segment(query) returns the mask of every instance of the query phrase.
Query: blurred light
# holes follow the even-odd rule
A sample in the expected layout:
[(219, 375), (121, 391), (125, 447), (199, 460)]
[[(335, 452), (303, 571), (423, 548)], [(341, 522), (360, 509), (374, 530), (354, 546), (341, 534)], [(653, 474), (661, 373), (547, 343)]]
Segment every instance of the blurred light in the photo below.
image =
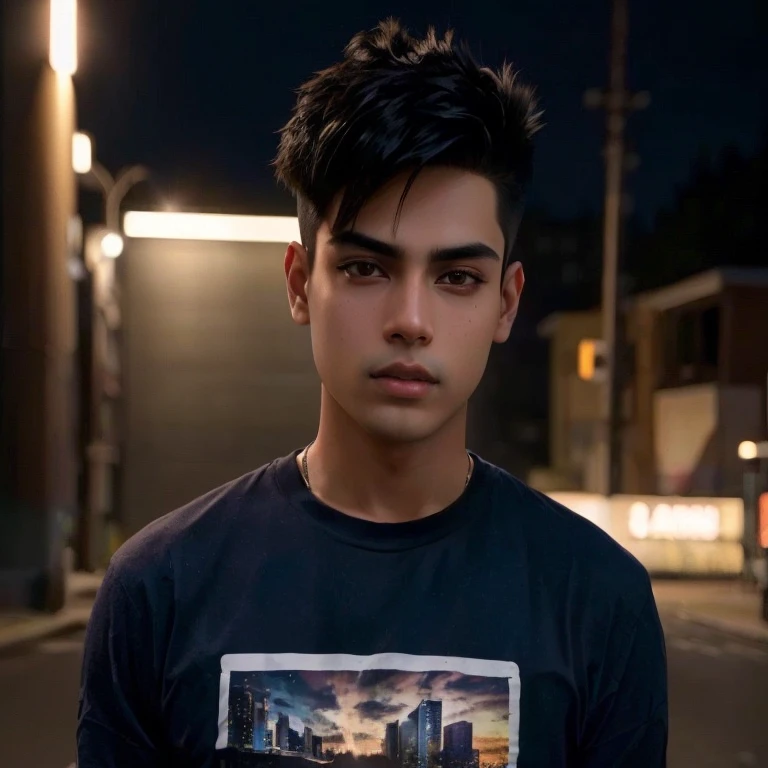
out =
[(760, 495), (758, 508), (759, 512), (758, 518), (759, 542), (761, 548), (768, 549), (768, 492), (765, 492)]
[(758, 448), (756, 443), (752, 441), (744, 441), (738, 445), (738, 455), (741, 460), (752, 460), (758, 457)]
[(81, 259), (75, 256), (70, 256), (67, 261), (67, 272), (74, 281), (80, 281), (84, 279), (87, 273), (86, 268)]
[(194, 240), (287, 243), (300, 240), (297, 217), (265, 216), (244, 216), (240, 215), (160, 212), (139, 212), (133, 211), (125, 213), (124, 222), (124, 230), (127, 236), (134, 238), (148, 238)]
[(582, 340), (578, 346), (578, 373), (580, 379), (587, 380), (592, 380), (595, 372), (595, 345), (593, 340)]
[(50, 0), (50, 37), (49, 60), (51, 66), (56, 73), (73, 76), (77, 69), (77, 0)]
[(601, 339), (584, 339), (579, 342), (577, 353), (577, 373), (580, 379), (587, 381), (600, 381), (604, 378), (605, 370), (605, 346)]
[(82, 132), (77, 132), (73, 134), (72, 143), (72, 160), (73, 170), (79, 174), (85, 174), (89, 173), (92, 167), (92, 145), (90, 136)]
[(646, 502), (637, 501), (630, 506), (628, 526), (630, 534), (639, 540), (650, 539), (682, 540), (691, 541), (697, 540), (716, 541), (720, 535), (720, 512), (716, 506), (709, 504), (660, 503), (651, 508)]
[(122, 254), (124, 246), (124, 241), (120, 234), (113, 232), (108, 232), (103, 237), (101, 241), (101, 248), (103, 255), (109, 258), (117, 258)]

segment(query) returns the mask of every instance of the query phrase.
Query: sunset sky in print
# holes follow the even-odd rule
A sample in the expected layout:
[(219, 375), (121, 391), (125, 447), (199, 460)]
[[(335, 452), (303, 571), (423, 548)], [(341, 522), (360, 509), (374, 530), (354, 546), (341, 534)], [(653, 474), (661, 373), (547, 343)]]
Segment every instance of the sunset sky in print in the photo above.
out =
[(508, 761), (509, 687), (506, 678), (471, 676), (455, 672), (404, 672), (393, 670), (372, 670), (363, 672), (333, 671), (232, 672), (230, 684), (247, 686), (253, 690), (269, 689), (269, 728), (274, 729), (279, 712), (289, 716), (290, 727), (302, 734), (306, 726), (312, 728), (314, 734), (323, 737), (323, 749), (331, 748), (338, 752), (351, 751), (359, 755), (380, 753), (387, 723), (407, 718), (423, 699), (442, 699), (442, 727), (464, 719), (473, 724), (473, 748), (480, 750), (480, 763), (506, 765)]

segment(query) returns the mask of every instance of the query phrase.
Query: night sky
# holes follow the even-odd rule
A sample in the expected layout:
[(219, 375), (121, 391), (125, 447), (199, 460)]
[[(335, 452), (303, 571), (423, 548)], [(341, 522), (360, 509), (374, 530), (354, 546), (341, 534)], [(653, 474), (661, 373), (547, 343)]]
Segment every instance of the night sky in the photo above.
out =
[[(341, 1), (320, 3), (243, 0), (124, 0), (118, 4), (81, 0), (80, 67), (76, 77), (80, 128), (94, 133), (98, 158), (113, 171), (127, 164), (143, 162), (155, 170), (160, 199), (181, 209), (238, 202), (256, 212), (291, 212), (287, 197), (276, 191), (269, 165), (277, 146), (277, 131), (289, 116), (294, 89), (314, 71), (334, 62), (351, 35), (390, 14), (401, 19), (416, 33), (431, 23), (442, 29), (452, 25), (484, 64), (497, 65), (506, 57), (538, 88), (547, 126), (539, 136), (532, 201), (563, 217), (601, 209), (603, 114), (582, 108), (583, 90), (607, 84), (609, 0), (504, 0), (413, 0), (409, 2)], [(768, 81), (765, 58), (759, 55), (758, 0), (630, 0), (629, 87), (651, 91), (651, 107), (631, 118), (629, 136), (642, 162), (629, 181), (639, 214), (648, 221), (658, 208), (672, 200), (676, 187), (686, 179), (692, 160), (704, 146), (715, 151), (731, 143), (748, 152), (756, 147), (761, 128), (760, 82)]]

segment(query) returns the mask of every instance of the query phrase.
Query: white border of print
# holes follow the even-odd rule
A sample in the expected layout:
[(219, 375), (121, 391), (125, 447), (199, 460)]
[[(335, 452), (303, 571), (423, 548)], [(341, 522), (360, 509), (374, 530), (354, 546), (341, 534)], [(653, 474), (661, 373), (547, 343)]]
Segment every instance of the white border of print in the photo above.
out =
[(394, 653), (389, 653), (366, 656), (343, 654), (229, 654), (221, 657), (221, 668), (217, 749), (226, 749), (228, 738), (228, 720), (230, 673), (234, 671), (244, 672), (311, 671), (349, 671), (392, 670), (406, 672), (455, 672), (467, 675), (507, 679), (509, 686), (509, 768), (516, 768), (519, 751), (520, 685), (519, 667), (514, 662), (437, 656), (422, 656)]

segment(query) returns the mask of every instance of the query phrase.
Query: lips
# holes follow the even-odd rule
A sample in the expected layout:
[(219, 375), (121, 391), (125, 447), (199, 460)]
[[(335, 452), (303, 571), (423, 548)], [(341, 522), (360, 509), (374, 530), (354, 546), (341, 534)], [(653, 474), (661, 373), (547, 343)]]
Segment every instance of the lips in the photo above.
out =
[(427, 369), (419, 365), (403, 363), (395, 363), (380, 369), (371, 374), (372, 378), (387, 378), (396, 379), (404, 381), (423, 382), (434, 384), (438, 383), (437, 378), (432, 375)]

